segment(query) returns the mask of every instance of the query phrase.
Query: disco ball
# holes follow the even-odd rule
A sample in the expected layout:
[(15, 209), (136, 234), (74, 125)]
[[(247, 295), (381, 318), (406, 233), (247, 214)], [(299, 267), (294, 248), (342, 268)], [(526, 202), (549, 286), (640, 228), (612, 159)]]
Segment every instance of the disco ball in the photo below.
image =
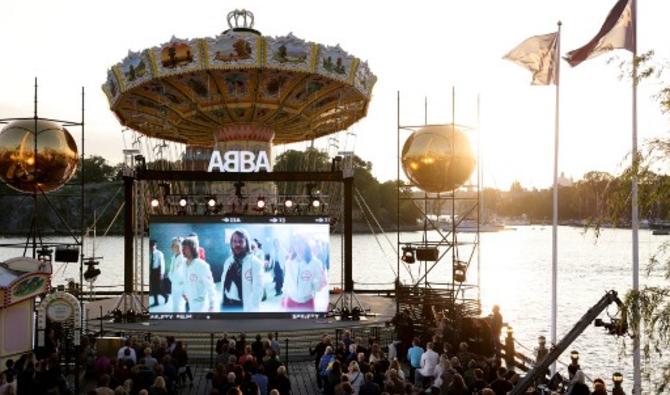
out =
[[(26, 193), (54, 191), (63, 186), (76, 172), (78, 160), (77, 146), (69, 132), (59, 124), (50, 121), (38, 120), (36, 125), (34, 120), (21, 120), (11, 122), (0, 131), (0, 177), (12, 188), (18, 191)], [(35, 126), (37, 126), (37, 153), (35, 149)]]
[(404, 144), (401, 157), (403, 169), (408, 178), (417, 186), (427, 192), (439, 193), (454, 190), (468, 180), (474, 169), (476, 161), (467, 137), (457, 128), (452, 129), (451, 125), (443, 126), (429, 126), (421, 129), (412, 134)]

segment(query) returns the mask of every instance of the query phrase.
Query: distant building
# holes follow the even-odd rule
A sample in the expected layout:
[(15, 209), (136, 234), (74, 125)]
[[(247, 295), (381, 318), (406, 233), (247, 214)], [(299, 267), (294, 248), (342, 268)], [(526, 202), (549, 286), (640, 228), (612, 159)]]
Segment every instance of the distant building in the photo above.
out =
[(569, 178), (565, 177), (565, 176), (564, 172), (561, 172), (560, 176), (559, 176), (557, 181), (559, 186), (564, 187), (569, 187), (573, 186), (573, 181), (572, 177)]

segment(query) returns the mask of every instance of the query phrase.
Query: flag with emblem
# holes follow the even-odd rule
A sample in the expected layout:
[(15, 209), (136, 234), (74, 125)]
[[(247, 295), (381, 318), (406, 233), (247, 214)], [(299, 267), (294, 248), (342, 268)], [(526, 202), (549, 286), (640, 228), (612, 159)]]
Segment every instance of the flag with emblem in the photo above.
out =
[(558, 36), (558, 32), (534, 36), (527, 39), (509, 52), (503, 58), (511, 61), (533, 72), (532, 85), (545, 85), (556, 84), (558, 79), (556, 69), (557, 56), (556, 52)]

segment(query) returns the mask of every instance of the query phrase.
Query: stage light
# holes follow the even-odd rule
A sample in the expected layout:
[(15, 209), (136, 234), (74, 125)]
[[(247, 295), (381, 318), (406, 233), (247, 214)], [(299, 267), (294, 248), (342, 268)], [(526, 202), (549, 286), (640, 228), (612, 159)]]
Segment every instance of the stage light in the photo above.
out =
[(294, 203), (292, 199), (288, 198), (284, 201), (284, 206), (289, 209), (293, 207)]
[(216, 207), (217, 202), (215, 197), (210, 196), (210, 197), (207, 198), (206, 202), (208, 209), (212, 210), (213, 209)]
[(260, 195), (257, 199), (257, 201), (256, 205), (258, 209), (264, 209), (266, 205), (265, 198), (261, 196)]
[(415, 248), (410, 246), (405, 246), (403, 247), (402, 248), (402, 253), (401, 260), (406, 263), (410, 264), (415, 262), (416, 261), (415, 256)]
[(311, 206), (314, 208), (319, 208), (321, 206), (321, 202), (319, 198), (317, 197), (313, 197), (311, 201)]
[(94, 260), (90, 260), (85, 262), (85, 264), (87, 267), (86, 271), (83, 274), (84, 279), (89, 282), (92, 283), (96, 281), (101, 272), (96, 266), (100, 263)]
[(144, 156), (142, 155), (135, 155), (134, 159), (135, 161), (135, 165), (136, 169), (145, 170), (146, 170), (146, 160)]
[(453, 269), (453, 279), (455, 282), (462, 283), (466, 281), (467, 264), (464, 262), (460, 261), (456, 261), (454, 264)]
[(362, 311), (361, 310), (359, 307), (354, 307), (351, 312), (351, 319), (354, 321), (359, 321), (361, 316)]
[(186, 206), (188, 202), (187, 197), (183, 196), (179, 199), (178, 203), (180, 207), (186, 207)]
[(160, 204), (158, 198), (152, 198), (150, 202), (151, 207), (153, 208), (157, 208), (159, 205)]

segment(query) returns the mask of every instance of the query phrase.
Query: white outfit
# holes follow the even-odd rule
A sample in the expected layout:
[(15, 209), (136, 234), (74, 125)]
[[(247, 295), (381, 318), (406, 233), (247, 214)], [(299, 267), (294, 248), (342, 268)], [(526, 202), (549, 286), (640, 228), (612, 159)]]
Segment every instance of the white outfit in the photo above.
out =
[(194, 258), (190, 264), (186, 261), (183, 271), (183, 283), (182, 294), (187, 297), (190, 308), (190, 312), (205, 312), (209, 311), (209, 307), (213, 307), (216, 301), (215, 297), (216, 293), (210, 266), (204, 261), (198, 258)]
[(173, 256), (171, 261), (170, 270), (167, 277), (170, 279), (172, 290), (171, 298), (174, 312), (184, 312), (185, 305), (185, 301), (183, 298), (183, 293), (185, 278), (184, 269), (186, 265), (185, 259), (181, 253)]
[[(261, 301), (263, 294), (263, 280), (264, 264), (252, 253), (248, 253), (242, 260), (241, 278), (243, 311), (248, 312), (254, 312), (259, 311)], [(228, 270), (234, 262), (234, 257), (230, 256), (224, 263), (221, 281), (221, 292), (222, 298), (239, 301), (239, 294), (236, 283), (232, 282), (229, 289), (225, 291), (225, 281)]]
[(302, 259), (297, 257), (287, 261), (285, 267), (284, 285), (285, 295), (293, 301), (299, 303), (304, 303), (315, 298), (317, 293), (327, 284), (326, 278), (322, 263), (318, 258), (313, 257), (308, 264)]
[(353, 390), (352, 395), (356, 395), (360, 392), (360, 388), (364, 383), (365, 382), (364, 375), (359, 371), (355, 372), (347, 373), (348, 379), (349, 382)]
[(117, 360), (120, 360), (125, 357), (125, 350), (128, 349), (130, 350), (130, 359), (132, 359), (133, 363), (137, 363), (136, 353), (135, 351), (132, 347), (124, 346), (118, 350), (117, 355)]
[(439, 355), (434, 351), (429, 349), (422, 354), (420, 362), (421, 368), (417, 370), (423, 377), (432, 377), (434, 373), (435, 369), (439, 362)]

